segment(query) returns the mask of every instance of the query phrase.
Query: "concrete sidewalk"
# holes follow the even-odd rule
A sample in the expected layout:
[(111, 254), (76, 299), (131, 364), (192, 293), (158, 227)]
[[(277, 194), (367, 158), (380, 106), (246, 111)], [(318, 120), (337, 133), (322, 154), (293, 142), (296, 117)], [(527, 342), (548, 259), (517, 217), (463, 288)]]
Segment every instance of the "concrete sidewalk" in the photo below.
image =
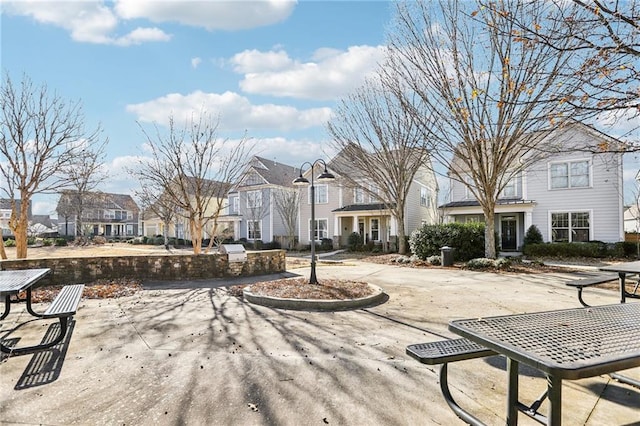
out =
[[(121, 299), (82, 300), (71, 335), (55, 350), (0, 361), (0, 424), (103, 425), (463, 425), (446, 405), (440, 393), (436, 368), (420, 364), (405, 354), (406, 345), (453, 336), (446, 328), (451, 319), (579, 307), (575, 290), (562, 285), (570, 274), (497, 274), (436, 268), (420, 269), (348, 261), (345, 265), (318, 265), (318, 278), (331, 277), (361, 279), (382, 287), (389, 296), (388, 302), (371, 308), (331, 313), (277, 310), (248, 304), (226, 292), (221, 281), (164, 284)], [(564, 425), (640, 425), (640, 391), (604, 376), (564, 383)], [(450, 368), (450, 384), (457, 402), (490, 425), (504, 424), (506, 383), (505, 361), (499, 357), (455, 363)], [(521, 368), (520, 398), (524, 403), (536, 399), (545, 387), (545, 380), (536, 370)], [(39, 341), (52, 323), (40, 320), (29, 322), (10, 335), (24, 345)], [(589, 290), (588, 299), (593, 304), (617, 303), (616, 291)], [(19, 310), (1, 322), (0, 336), (31, 317)], [(520, 425), (539, 424), (521, 414)], [(640, 380), (640, 368), (624, 372)], [(308, 268), (290, 271), (308, 276)]]

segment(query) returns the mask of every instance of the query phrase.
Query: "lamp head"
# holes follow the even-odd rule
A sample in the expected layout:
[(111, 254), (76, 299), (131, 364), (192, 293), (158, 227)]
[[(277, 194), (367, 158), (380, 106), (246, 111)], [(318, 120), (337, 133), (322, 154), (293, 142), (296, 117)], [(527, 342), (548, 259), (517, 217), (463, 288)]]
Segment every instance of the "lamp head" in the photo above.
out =
[(299, 186), (308, 185), (309, 183), (309, 181), (300, 174), (300, 176), (292, 181), (293, 185)]
[(317, 179), (320, 183), (321, 182), (331, 181), (335, 179), (335, 176), (327, 171), (326, 166), (324, 172), (320, 175), (319, 175)]

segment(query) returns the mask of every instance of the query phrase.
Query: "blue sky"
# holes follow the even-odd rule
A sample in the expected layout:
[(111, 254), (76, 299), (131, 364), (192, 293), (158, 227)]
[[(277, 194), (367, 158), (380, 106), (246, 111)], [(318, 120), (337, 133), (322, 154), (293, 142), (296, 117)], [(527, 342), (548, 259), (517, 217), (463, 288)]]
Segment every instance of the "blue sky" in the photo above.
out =
[[(358, 86), (381, 58), (386, 28), (391, 17), (393, 5), (386, 1), (180, 1), (156, 0), (77, 1), (1, 1), (1, 68), (17, 81), (25, 73), (37, 84), (43, 83), (66, 99), (82, 101), (87, 129), (101, 125), (109, 139), (107, 162), (112, 177), (99, 189), (110, 192), (129, 193), (135, 184), (124, 170), (143, 154), (144, 136), (137, 122), (149, 130), (154, 122), (163, 125), (171, 114), (178, 116), (203, 107), (220, 116), (219, 136), (239, 139), (245, 132), (257, 141), (260, 155), (297, 167), (304, 162), (329, 156), (325, 124), (336, 101)], [(35, 214), (53, 214), (57, 197), (37, 196), (32, 207)], [(628, 156), (624, 167), (628, 183), (639, 168), (638, 156)]]
[[(2, 2), (1, 67), (16, 81), (25, 73), (36, 83), (43, 83), (66, 99), (82, 101), (87, 128), (91, 129), (100, 124), (109, 138), (107, 157), (111, 178), (100, 189), (110, 192), (129, 192), (135, 185), (123, 170), (143, 154), (144, 136), (137, 122), (149, 130), (154, 122), (162, 124), (168, 117), (206, 106), (207, 110), (220, 115), (219, 134), (224, 137), (239, 138), (245, 133), (258, 141), (259, 155), (295, 166), (327, 154), (325, 123), (336, 100), (358, 86), (379, 60), (392, 5), (385, 1), (353, 2), (331, 1), (271, 1), (253, 2), (123, 0), (114, 2), (61, 2)], [(39, 197), (34, 200), (34, 213), (52, 215), (57, 197)]]

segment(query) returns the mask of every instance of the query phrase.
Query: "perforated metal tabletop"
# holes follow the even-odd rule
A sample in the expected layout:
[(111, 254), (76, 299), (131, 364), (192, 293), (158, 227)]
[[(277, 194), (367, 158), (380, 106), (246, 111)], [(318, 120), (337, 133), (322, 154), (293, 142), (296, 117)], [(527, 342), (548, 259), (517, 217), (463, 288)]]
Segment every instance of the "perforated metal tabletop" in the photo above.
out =
[(43, 268), (39, 269), (14, 270), (4, 271), (0, 271), (0, 296), (15, 294), (32, 286), (32, 285), (50, 272), (50, 268)]
[(449, 326), (450, 330), (510, 358), (528, 365), (561, 379), (577, 379), (604, 374), (640, 366), (640, 303), (629, 303), (594, 307), (484, 318), (469, 319), (452, 321)]

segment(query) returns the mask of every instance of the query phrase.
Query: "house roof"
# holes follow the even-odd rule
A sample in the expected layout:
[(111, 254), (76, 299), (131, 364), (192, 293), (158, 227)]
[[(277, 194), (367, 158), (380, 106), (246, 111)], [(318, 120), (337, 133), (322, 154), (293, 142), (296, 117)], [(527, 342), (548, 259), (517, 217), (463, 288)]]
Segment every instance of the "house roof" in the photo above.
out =
[[(457, 201), (444, 204), (438, 207), (438, 208), (442, 209), (446, 208), (467, 207), (479, 207), (480, 205), (477, 200), (465, 200), (463, 201)], [(497, 201), (496, 205), (526, 204), (531, 204), (536, 202), (533, 200), (525, 200), (518, 198), (512, 198), (508, 199), (501, 199)]]
[[(11, 199), (4, 198), (0, 198), (0, 210), (11, 210)], [(18, 210), (20, 210), (21, 202), (21, 200), (15, 200), (16, 204)], [(31, 217), (31, 201), (29, 204), (28, 217)]]
[(245, 174), (246, 177), (252, 172), (260, 176), (263, 180), (265, 184), (269, 184), (287, 187), (293, 187), (292, 181), (299, 175), (299, 170), (294, 167), (272, 160), (257, 156), (254, 156), (249, 163), (247, 172)]
[(344, 212), (359, 211), (382, 210), (388, 210), (387, 204), (382, 203), (374, 203), (370, 204), (355, 204), (344, 206), (337, 209), (331, 211), (333, 212)]
[[(126, 194), (120, 194), (97, 192), (87, 192), (86, 194), (90, 199), (90, 205), (87, 205), (87, 208), (115, 209), (119, 209), (137, 212), (139, 209), (136, 203), (130, 195)], [(69, 190), (61, 193), (56, 210), (64, 210), (66, 206), (72, 205), (74, 196), (77, 196), (78, 191)]]

